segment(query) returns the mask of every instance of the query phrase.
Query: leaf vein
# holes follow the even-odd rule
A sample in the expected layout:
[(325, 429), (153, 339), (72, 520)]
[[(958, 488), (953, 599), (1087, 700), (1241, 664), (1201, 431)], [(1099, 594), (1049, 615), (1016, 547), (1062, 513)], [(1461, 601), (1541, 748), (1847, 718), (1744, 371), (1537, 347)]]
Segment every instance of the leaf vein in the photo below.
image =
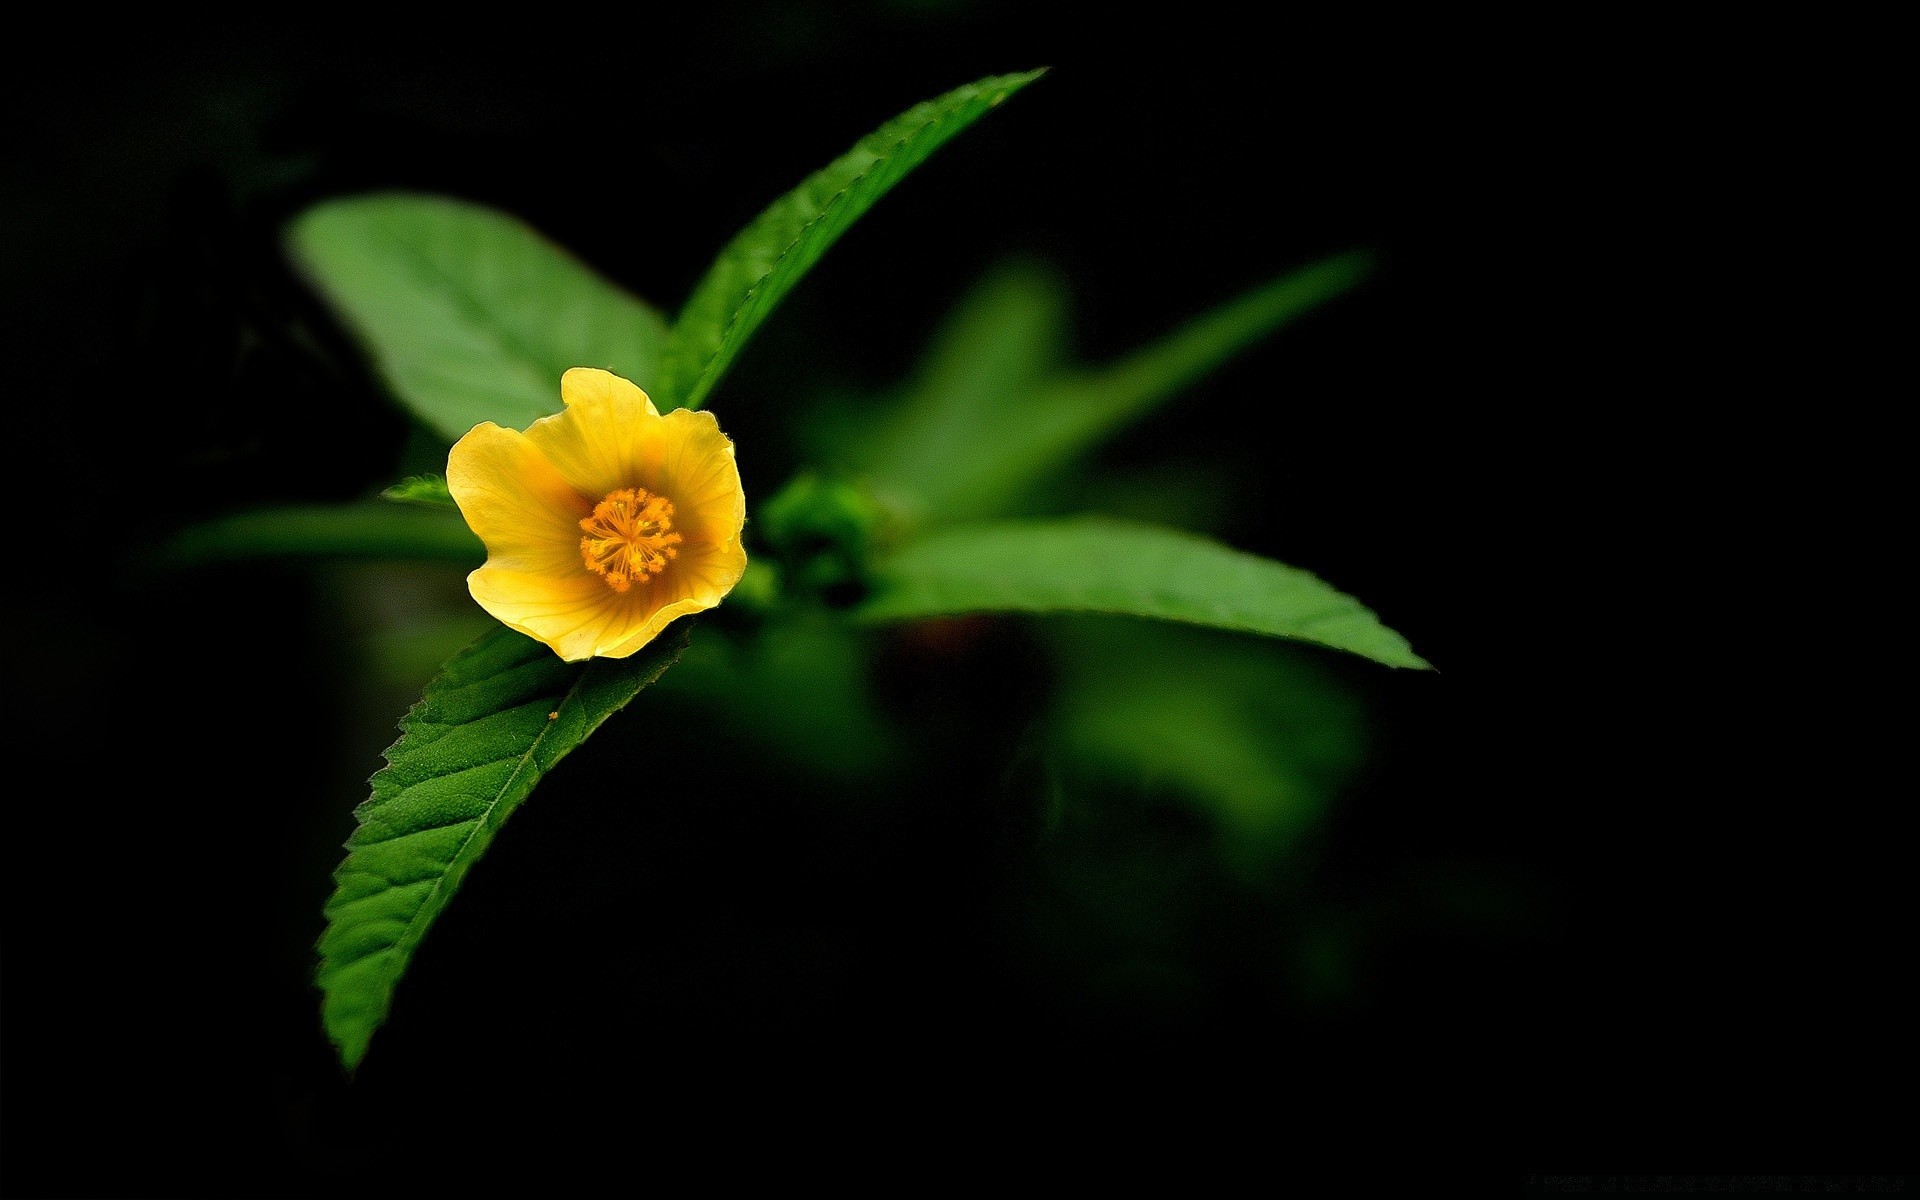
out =
[(436, 832), (480, 820), (479, 816), (465, 817), (410, 829), (373, 840), (350, 842), (350, 849), (356, 851), (387, 845), (403, 839)]
[[(516, 361), (540, 381), (552, 371), (552, 366), (536, 353), (529, 344), (497, 322), (489, 322), (484, 309), (457, 278), (438, 266), (418, 246), (401, 242), (401, 251), (396, 257), (405, 262), (430, 286), (425, 290), (431, 295), (444, 295), (465, 325), (493, 344), (505, 359)], [(557, 392), (557, 378), (554, 383)]]
[[(433, 884), (396, 942), (396, 946), (408, 945), (413, 940), (422, 915), (431, 907), (430, 901), (437, 896), (446, 879), (451, 875), (456, 864), (460, 863), (467, 850), (503, 797), (510, 791), (538, 748), (551, 732), (554, 722), (536, 734), (526, 751), (518, 756), (518, 762), (513, 771), (495, 792), (493, 799), (488, 802), (480, 815), (474, 819), (474, 826), (449, 856), (447, 869), (434, 879)], [(558, 708), (563, 709), (574, 697), (588, 674), (583, 671), (562, 697)], [(508, 761), (516, 756), (506, 756), (497, 761)]]

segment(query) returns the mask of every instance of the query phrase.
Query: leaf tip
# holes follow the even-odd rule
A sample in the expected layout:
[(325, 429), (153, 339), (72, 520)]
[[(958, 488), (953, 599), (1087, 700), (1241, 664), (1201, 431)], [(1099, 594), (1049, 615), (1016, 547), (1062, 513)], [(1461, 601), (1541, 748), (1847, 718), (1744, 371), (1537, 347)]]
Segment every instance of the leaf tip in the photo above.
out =
[(988, 100), (989, 107), (997, 107), (1016, 91), (1046, 74), (1051, 67), (1043, 66), (1032, 70), (1004, 77), (1001, 86)]
[(357, 1075), (358, 1070), (366, 1055), (369, 1039), (364, 1036), (356, 1038), (339, 1040), (335, 1043), (341, 1068), (348, 1081), (352, 1081)]

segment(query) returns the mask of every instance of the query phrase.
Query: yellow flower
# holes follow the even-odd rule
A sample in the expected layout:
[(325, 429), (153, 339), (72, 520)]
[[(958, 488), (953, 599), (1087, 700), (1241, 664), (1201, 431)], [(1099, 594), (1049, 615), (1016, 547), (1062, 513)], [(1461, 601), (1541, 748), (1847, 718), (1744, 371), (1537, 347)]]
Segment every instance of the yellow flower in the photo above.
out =
[(639, 386), (601, 369), (573, 368), (560, 381), (564, 411), (535, 421), (524, 433), (488, 422), (472, 428), (449, 453), (447, 484), (467, 523), (487, 547), (487, 562), (468, 576), (470, 593), (485, 610), (508, 626), (545, 643), (566, 661), (629, 656), (652, 640), (675, 618), (716, 606), (745, 572), (746, 556), (740, 541), (746, 506), (732, 445), (710, 413), (679, 409), (662, 416)]

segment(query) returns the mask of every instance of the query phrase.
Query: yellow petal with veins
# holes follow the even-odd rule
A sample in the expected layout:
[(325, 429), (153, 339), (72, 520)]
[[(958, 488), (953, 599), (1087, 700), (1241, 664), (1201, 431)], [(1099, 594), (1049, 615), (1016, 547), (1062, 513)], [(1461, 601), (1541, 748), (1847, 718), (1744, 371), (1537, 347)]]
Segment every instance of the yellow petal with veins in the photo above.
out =
[(522, 570), (551, 570), (578, 558), (579, 521), (591, 511), (592, 504), (560, 474), (526, 435), (488, 422), (475, 427), (450, 450), (447, 471), (448, 486), (470, 528), (487, 545), (489, 565)]
[(618, 488), (639, 486), (658, 491), (648, 481), (658, 479), (662, 446), (660, 414), (643, 391), (628, 381), (601, 370), (574, 367), (562, 379), (563, 412), (533, 422), (526, 434), (559, 473), (584, 495), (595, 501)]

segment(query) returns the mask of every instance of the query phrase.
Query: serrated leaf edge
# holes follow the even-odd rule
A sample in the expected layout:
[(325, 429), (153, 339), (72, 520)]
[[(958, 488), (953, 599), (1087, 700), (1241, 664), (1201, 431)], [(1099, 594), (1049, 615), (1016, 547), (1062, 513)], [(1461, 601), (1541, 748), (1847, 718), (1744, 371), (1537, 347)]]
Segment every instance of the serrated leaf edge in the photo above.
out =
[[(403, 950), (408, 960), (446, 905), (436, 909), (431, 902), (441, 894), (446, 880), (457, 874), (464, 878), (464, 868), (472, 867), (473, 861), (462, 864), (461, 860), (474, 838), (487, 828), (499, 805), (552, 731), (560, 725), (559, 717), (588, 681), (597, 662), (591, 660), (580, 670), (556, 703), (552, 720), (535, 736), (479, 816), (472, 819), (472, 826), (448, 857), (446, 869), (436, 873), (401, 933), (375, 954), (387, 954)], [(395, 768), (394, 753), (415, 731), (411, 724), (428, 708), (429, 700), (424, 694), (408, 710), (399, 723), (401, 734), (381, 753), (385, 765), (368, 777), (367, 785), (371, 792), (375, 781)], [(332, 1029), (326, 1031), (340, 1052), (350, 1075), (357, 1071), (374, 1034), (390, 1014), (394, 997), (405, 971), (405, 963), (384, 989), (379, 1019), (367, 1033), (367, 1045), (363, 1045), (358, 1056), (348, 1059), (343, 1045), (333, 1039)], [(321, 979), (330, 969), (345, 970), (373, 955), (348, 961), (335, 967), (322, 948), (334, 924), (329, 915), (313, 948), (320, 957), (311, 979), (324, 996), (328, 993)], [(678, 635), (679, 644), (634, 694), (649, 687), (675, 663), (684, 649), (692, 623), (687, 621)], [(337, 893), (349, 869), (353, 853), (357, 848), (350, 835), (349, 840), (341, 845), (348, 855), (330, 876)], [(624, 706), (624, 701), (583, 731), (574, 747), (562, 753), (561, 757), (584, 744), (594, 732)], [(372, 795), (355, 807), (356, 834), (363, 824), (361, 814), (372, 801)], [(486, 638), (500, 635), (500, 630), (491, 630), (468, 646), (470, 650)], [(442, 725), (441, 730), (422, 745), (437, 741), (446, 730), (462, 726)], [(330, 896), (322, 914), (332, 913), (333, 902)], [(431, 726), (439, 723), (421, 721), (420, 726)], [(532, 788), (522, 801), (531, 797)]]
[[(937, 116), (924, 121), (892, 143), (864, 169), (851, 178), (822, 204), (819, 212), (799, 229), (788, 244), (774, 256), (767, 270), (748, 288), (722, 328), (719, 343), (724, 348), (733, 330), (783, 262), (805, 239), (808, 232), (832, 214), (843, 197), (885, 163), (920, 132), (939, 121)], [(717, 352), (707, 359), (686, 394), (694, 399), (681, 401), (675, 398), (682, 406), (698, 409), (706, 398), (700, 391), (715, 374), (713, 364), (723, 356)], [(966, 92), (960, 103), (973, 100), (986, 90), (976, 83), (964, 85), (948, 96)], [(1020, 83), (1021, 88), (1039, 77), (1048, 68), (1039, 68)], [(1012, 92), (1008, 92), (988, 103), (991, 108)], [(790, 192), (782, 195), (775, 203), (781, 203)], [(1015, 77), (1020, 73), (1014, 73), (1001, 79)], [(931, 105), (934, 101), (924, 101), (921, 105)]]

